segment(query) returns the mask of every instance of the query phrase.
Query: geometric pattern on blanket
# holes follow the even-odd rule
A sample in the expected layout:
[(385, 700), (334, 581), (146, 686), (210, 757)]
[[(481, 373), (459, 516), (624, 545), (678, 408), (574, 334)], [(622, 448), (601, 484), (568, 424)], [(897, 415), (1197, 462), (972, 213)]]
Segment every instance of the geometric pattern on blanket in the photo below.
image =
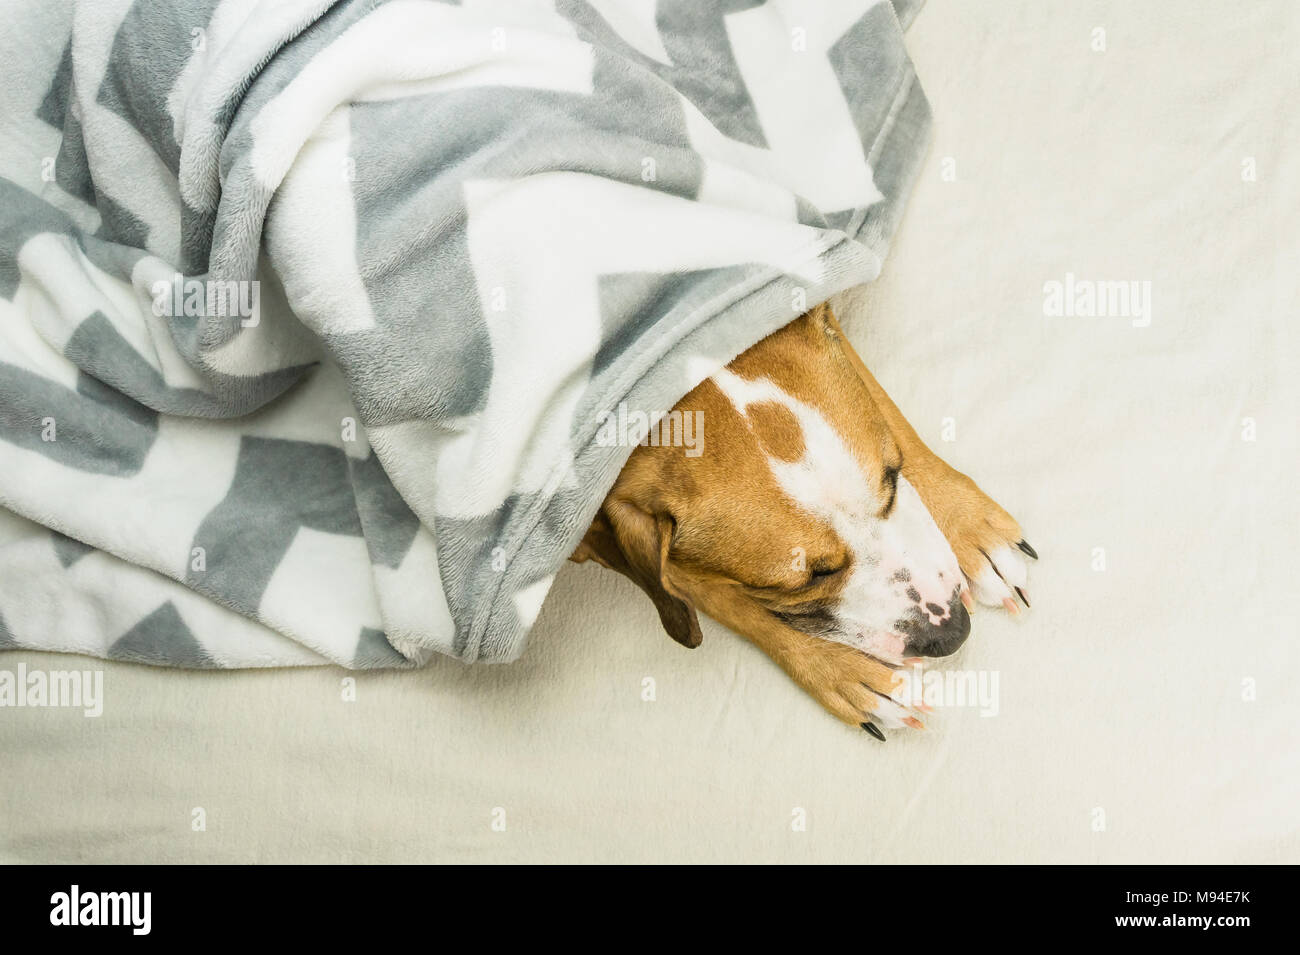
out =
[[(550, 584), (631, 450), (598, 443), (595, 425), (619, 405), (660, 414), (713, 370), (816, 303), (877, 275), (924, 150), (930, 115), (901, 38), (919, 3), (864, 0), (558, 0), (523, 4), (481, 0), (86, 0), (69, 5), (17, 0), (6, 7), (0, 178), (0, 648), (30, 647), (190, 668), (336, 664), (358, 668), (420, 665), (434, 652), (490, 662), (517, 658)], [(257, 297), (256, 314), (212, 308), (211, 289)]]

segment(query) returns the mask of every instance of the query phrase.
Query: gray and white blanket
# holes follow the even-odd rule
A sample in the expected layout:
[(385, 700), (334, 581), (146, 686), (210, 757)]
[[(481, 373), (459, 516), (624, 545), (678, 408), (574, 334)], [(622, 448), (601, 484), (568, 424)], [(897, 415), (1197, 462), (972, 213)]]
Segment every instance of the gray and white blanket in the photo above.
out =
[(851, 0), (7, 0), (0, 25), (0, 647), (41, 648), (176, 666), (235, 667), (336, 663), (356, 668), (420, 665), (436, 650), (469, 661), (517, 658), (555, 573), (574, 547), (639, 436), (602, 426), (662, 412), (724, 362), (838, 290), (876, 277), (924, 148), (930, 115), (902, 42), (915, 2)]

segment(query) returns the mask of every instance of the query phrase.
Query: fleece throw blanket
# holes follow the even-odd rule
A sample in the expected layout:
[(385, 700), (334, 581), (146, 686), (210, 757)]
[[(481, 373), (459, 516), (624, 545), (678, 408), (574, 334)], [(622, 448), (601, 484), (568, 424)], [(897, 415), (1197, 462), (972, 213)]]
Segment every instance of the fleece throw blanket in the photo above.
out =
[(230, 667), (333, 663), (356, 668), (419, 665), (437, 651), (470, 661), (515, 659), (548, 589), (642, 432), (608, 427), (614, 421), (653, 420), (717, 367), (834, 292), (876, 277), (924, 147), (929, 113), (902, 42), (915, 3), (829, 0), (8, 0), (0, 37), (0, 643), (168, 665)]

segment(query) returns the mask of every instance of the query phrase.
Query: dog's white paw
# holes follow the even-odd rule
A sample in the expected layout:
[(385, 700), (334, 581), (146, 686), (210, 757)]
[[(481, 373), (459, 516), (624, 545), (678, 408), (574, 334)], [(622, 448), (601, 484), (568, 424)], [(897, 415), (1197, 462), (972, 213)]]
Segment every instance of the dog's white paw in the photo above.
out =
[(953, 550), (975, 600), (987, 606), (1003, 607), (1014, 615), (1030, 605), (1027, 587), (1028, 568), (1026, 558), (1037, 559), (1037, 552), (1025, 541), (1018, 522), (964, 475), (950, 469), (927, 485), (926, 503)]
[(985, 605), (1004, 607), (1014, 614), (1020, 611), (1017, 599), (1028, 608), (1029, 604), (1026, 590), (1028, 571), (1021, 553), (1028, 554), (1034, 553), (1027, 543), (1019, 541), (1015, 548), (1006, 544), (999, 545), (991, 551), (981, 551), (984, 562), (976, 574), (970, 578), (971, 588), (976, 600)]
[(924, 729), (919, 716), (923, 708), (904, 705), (895, 698), (902, 687), (903, 676), (897, 669), (846, 645), (812, 637), (804, 637), (781, 647), (773, 658), (832, 715), (882, 741), (886, 738), (883, 730), (906, 727)]

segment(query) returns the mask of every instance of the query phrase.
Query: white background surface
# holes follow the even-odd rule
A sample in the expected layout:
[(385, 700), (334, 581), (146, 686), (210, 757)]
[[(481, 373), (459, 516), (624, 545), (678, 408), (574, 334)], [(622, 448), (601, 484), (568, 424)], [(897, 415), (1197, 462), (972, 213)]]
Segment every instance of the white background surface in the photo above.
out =
[[(1300, 245), (1299, 10), (1293, 3), (929, 2), (909, 32), (909, 47), (935, 111), (935, 139), (883, 278), (841, 303), (840, 314), (862, 355), (926, 440), (1016, 515), (1043, 559), (1031, 568), (1032, 611), (1019, 621), (982, 609), (966, 648), (947, 665), (999, 673), (1000, 715), (986, 719), (972, 708), (937, 713), (926, 733), (895, 732), (884, 746), (831, 720), (754, 647), (707, 621), (703, 647), (688, 652), (665, 637), (648, 601), (630, 584), (599, 568), (570, 566), (560, 575), (521, 663), (489, 669), (440, 660), (423, 672), (348, 674), (338, 670), (190, 673), (9, 652), (0, 666), (104, 667), (106, 710), (98, 720), (68, 710), (0, 710), (0, 857), (9, 861), (830, 861), (870, 863), (1300, 861), (1300, 722), (1295, 557), (1300, 531), (1295, 492)], [(1070, 273), (1088, 279), (1152, 281), (1153, 322), (1043, 316), (1043, 283)], [(358, 701), (341, 702), (340, 679), (355, 676)], [(207, 831), (191, 832), (192, 808), (206, 810)], [(1244, 158), (1255, 157), (1258, 181), (1242, 182)], [(657, 701), (641, 701), (643, 678), (656, 680)], [(955, 419), (956, 441), (940, 441), (943, 418)], [(493, 808), (505, 808), (506, 832), (492, 831)], [(807, 831), (791, 831), (794, 808), (806, 811)], [(1257, 440), (1241, 440), (1245, 417), (1256, 419)], [(1090, 49), (1097, 26), (1106, 29), (1106, 52)], [(943, 158), (955, 160), (956, 181), (942, 180)], [(1106, 570), (1092, 569), (1095, 547), (1105, 548)], [(1245, 679), (1255, 680), (1257, 700), (1242, 700)]]

